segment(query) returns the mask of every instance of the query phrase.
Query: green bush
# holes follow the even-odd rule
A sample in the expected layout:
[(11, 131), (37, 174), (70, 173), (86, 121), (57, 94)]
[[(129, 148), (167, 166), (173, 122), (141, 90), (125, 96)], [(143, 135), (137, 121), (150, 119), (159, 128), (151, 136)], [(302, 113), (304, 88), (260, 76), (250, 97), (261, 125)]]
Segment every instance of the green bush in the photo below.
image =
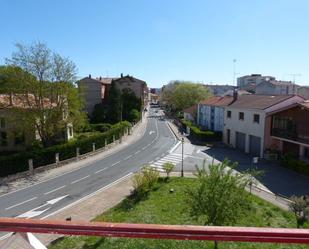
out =
[(217, 132), (206, 130), (208, 131), (203, 131), (198, 127), (193, 124), (192, 123), (192, 122), (182, 119), (181, 122), (184, 126), (186, 126), (190, 128), (190, 132), (193, 137), (201, 141), (218, 141), (222, 140), (222, 132)]
[(94, 131), (105, 132), (111, 129), (112, 125), (108, 123), (100, 123), (96, 124), (90, 124), (91, 130)]
[(134, 190), (133, 191), (133, 195), (136, 199), (140, 199), (144, 197), (148, 194), (149, 191), (153, 190), (153, 189), (159, 178), (159, 172), (156, 170), (148, 166), (144, 166), (139, 173), (135, 174), (132, 181)]
[(294, 156), (290, 154), (287, 154), (283, 156), (281, 160), (281, 164), (285, 167), (289, 168), (301, 174), (309, 176), (309, 164), (301, 160), (299, 160)]
[(108, 131), (101, 133), (93, 135), (93, 136), (77, 140), (69, 141), (68, 143), (57, 145), (51, 147), (45, 148), (41, 148), (31, 151), (18, 153), (13, 155), (6, 156), (0, 157), (0, 177), (2, 177), (24, 171), (28, 170), (28, 159), (33, 159), (34, 168), (54, 163), (55, 161), (55, 154), (59, 152), (59, 159), (63, 160), (75, 157), (76, 155), (76, 148), (80, 148), (80, 154), (84, 154), (88, 152), (92, 151), (92, 144), (95, 143), (97, 149), (105, 146), (105, 141), (106, 139), (108, 144), (112, 142), (114, 135), (116, 140), (120, 138), (121, 134), (122, 136), (128, 128), (131, 128), (131, 124), (127, 121), (123, 121), (112, 126)]

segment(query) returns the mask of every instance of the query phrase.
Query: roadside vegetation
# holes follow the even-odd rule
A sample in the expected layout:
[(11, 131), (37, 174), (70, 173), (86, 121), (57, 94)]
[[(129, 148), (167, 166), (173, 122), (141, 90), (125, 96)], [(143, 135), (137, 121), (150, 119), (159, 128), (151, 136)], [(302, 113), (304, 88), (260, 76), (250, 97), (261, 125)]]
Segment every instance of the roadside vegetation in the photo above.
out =
[[(279, 208), (245, 191), (246, 179), (241, 176), (234, 176), (225, 163), (218, 165), (213, 165), (208, 172), (202, 168), (198, 170), (197, 178), (178, 178), (170, 177), (168, 181), (163, 178), (158, 178), (158, 174), (147, 166), (133, 178), (134, 190), (131, 195), (115, 207), (97, 217), (95, 221), (135, 223), (160, 224), (211, 225), (221, 225), (269, 227), (296, 228), (297, 224), (293, 213)], [(84, 237), (71, 236), (57, 241), (48, 248), (53, 249), (80, 248), (86, 249), (113, 248), (188, 248), (264, 248), (269, 249), (282, 248), (309, 248), (305, 245), (295, 245), (260, 243), (211, 242), (201, 241), (186, 241), (118, 238)], [(303, 222), (301, 227), (308, 227), (308, 223)]]

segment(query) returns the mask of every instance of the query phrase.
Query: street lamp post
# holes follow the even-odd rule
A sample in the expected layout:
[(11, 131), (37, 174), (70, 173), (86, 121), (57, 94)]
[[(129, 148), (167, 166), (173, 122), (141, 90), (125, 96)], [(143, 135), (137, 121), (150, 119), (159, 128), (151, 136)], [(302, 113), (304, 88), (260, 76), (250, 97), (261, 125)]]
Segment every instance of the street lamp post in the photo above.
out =
[(184, 177), (184, 170), (183, 163), (184, 149), (184, 138), (181, 139), (182, 147), (182, 160), (181, 173), (181, 177)]

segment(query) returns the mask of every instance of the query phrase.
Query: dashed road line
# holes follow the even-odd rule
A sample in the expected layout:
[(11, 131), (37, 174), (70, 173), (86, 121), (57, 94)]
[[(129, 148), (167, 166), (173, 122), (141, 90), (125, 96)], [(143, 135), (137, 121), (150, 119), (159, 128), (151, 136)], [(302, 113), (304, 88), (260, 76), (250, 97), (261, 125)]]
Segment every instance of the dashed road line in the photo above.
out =
[(37, 197), (33, 197), (33, 198), (27, 200), (19, 203), (6, 208), (4, 209), (7, 210), (8, 210), (21, 205), (31, 201), (35, 199), (37, 199)]
[(107, 169), (107, 167), (104, 168), (96, 171), (95, 174), (98, 173), (99, 173)]
[(89, 175), (86, 176), (71, 182), (71, 184), (73, 184), (83, 180), (91, 176)]
[(52, 193), (58, 190), (66, 187), (66, 185), (64, 185), (62, 186), (52, 190), (45, 193), (43, 194), (46, 195)]

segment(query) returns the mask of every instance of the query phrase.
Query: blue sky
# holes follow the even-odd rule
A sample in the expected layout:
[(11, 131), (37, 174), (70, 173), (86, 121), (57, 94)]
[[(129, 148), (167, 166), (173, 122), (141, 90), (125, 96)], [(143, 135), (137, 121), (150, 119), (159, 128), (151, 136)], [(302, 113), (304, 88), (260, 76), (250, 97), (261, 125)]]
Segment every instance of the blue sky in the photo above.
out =
[(45, 43), (53, 50), (73, 60), (79, 69), (78, 76), (83, 77), (91, 73), (94, 76), (118, 76), (122, 73), (129, 74), (147, 81), (150, 86), (159, 87), (171, 80), (188, 80), (224, 84), (233, 82), (233, 59), (237, 59), (236, 68), (238, 76), (254, 73), (260, 73), (264, 75), (272, 75), (282, 80), (292, 80), (291, 74), (300, 72), (301, 76), (296, 78), (296, 83), (309, 85), (309, 29), (309, 0), (113, 0), (55, 0), (51, 1), (33, 0), (0, 0), (1, 13), (0, 18), (1, 27), (0, 46), (0, 64), (4, 64), (4, 58), (9, 57), (14, 50), (14, 44), (18, 42), (26, 44), (39, 40)]

